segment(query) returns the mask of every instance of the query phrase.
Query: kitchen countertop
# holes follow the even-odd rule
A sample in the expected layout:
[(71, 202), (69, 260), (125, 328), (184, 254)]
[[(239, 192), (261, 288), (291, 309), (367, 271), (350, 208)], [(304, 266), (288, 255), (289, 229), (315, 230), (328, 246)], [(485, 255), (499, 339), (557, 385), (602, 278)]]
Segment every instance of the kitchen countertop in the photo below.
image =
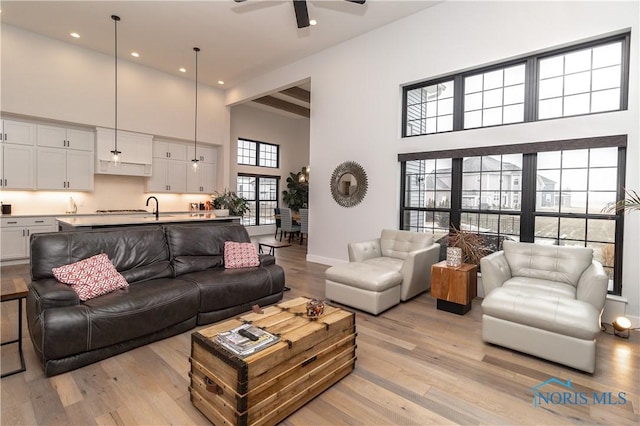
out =
[(62, 216), (55, 217), (59, 224), (66, 228), (96, 227), (117, 226), (157, 224), (187, 222), (222, 221), (239, 221), (240, 217), (231, 216), (221, 217), (216, 217), (213, 212), (201, 213), (203, 212), (193, 212), (189, 213), (161, 213), (157, 220), (153, 213), (135, 214), (113, 214)]

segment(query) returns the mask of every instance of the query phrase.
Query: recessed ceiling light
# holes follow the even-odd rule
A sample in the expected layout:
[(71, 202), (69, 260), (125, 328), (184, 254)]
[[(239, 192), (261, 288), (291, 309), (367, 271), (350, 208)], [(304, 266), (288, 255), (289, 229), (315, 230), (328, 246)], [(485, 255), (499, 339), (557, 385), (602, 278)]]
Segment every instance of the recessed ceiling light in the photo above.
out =
[(219, 85), (224, 85), (225, 84), (224, 81), (220, 80), (218, 82)]
[(317, 23), (318, 22), (314, 19), (311, 19), (309, 22), (309, 23), (311, 26), (315, 26)]
[(138, 58), (140, 56), (139, 53), (135, 52), (131, 52), (131, 56)]
[(70, 35), (71, 37), (76, 38), (80, 38), (80, 35), (79, 34), (75, 32), (71, 32)]
[(186, 71), (186, 69), (184, 68), (180, 68), (179, 71), (183, 73), (187, 72)]

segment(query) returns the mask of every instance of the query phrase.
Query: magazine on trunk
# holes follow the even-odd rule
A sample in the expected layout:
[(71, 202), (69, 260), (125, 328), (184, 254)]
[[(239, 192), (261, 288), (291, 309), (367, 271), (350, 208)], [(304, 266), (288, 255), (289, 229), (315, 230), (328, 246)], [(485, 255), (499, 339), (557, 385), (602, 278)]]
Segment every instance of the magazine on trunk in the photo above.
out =
[(234, 353), (242, 357), (248, 356), (269, 346), (279, 341), (279, 337), (266, 331), (254, 326), (250, 324), (244, 324), (227, 331), (219, 333), (215, 336), (215, 341)]

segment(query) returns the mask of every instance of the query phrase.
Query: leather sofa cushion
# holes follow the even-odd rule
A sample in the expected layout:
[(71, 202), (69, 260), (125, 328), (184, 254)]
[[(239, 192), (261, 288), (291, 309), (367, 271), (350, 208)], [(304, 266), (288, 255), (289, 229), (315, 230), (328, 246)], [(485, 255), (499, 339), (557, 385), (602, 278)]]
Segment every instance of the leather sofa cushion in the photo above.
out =
[(284, 272), (279, 266), (273, 265), (268, 267), (259, 267), (235, 269), (226, 269), (222, 268), (190, 273), (180, 276), (180, 279), (187, 280), (197, 285), (201, 295), (200, 299), (199, 312), (210, 312), (227, 308), (231, 306), (238, 306), (252, 302), (263, 297), (282, 292), (284, 287)]
[[(228, 241), (243, 242), (250, 242), (250, 238), (244, 226), (237, 224), (200, 226), (188, 225), (169, 225), (165, 227), (165, 231), (173, 265), (176, 276), (217, 267), (223, 267), (224, 243)], [(211, 257), (209, 260), (205, 256)]]
[(570, 284), (566, 284), (558, 282), (539, 279), (537, 278), (517, 277), (513, 277), (504, 282), (502, 288), (510, 288), (519, 291), (524, 294), (549, 295), (555, 297), (565, 297), (571, 299), (576, 299), (576, 288)]
[(505, 240), (503, 244), (504, 253), (510, 267), (512, 276), (528, 277), (560, 282), (577, 286), (580, 276), (592, 264), (593, 253), (592, 249), (584, 247), (550, 246), (538, 244), (522, 243)]
[(544, 330), (581, 339), (594, 339), (600, 331), (600, 313), (589, 303), (565, 297), (546, 294), (521, 292), (515, 289), (502, 287), (492, 291), (482, 302), (482, 310), (485, 315)]
[(80, 261), (101, 253), (106, 253), (118, 272), (122, 274), (129, 283), (156, 278), (171, 276), (173, 272), (169, 262), (169, 251), (162, 228), (154, 226), (153, 227), (116, 229), (107, 231), (103, 230), (76, 232), (62, 232), (47, 234), (33, 234), (31, 241), (31, 272), (33, 281), (53, 277), (51, 269)]
[(400, 271), (402, 267), (404, 262), (402, 259), (393, 257), (380, 257), (368, 259), (361, 263), (369, 265), (386, 269), (393, 271)]
[(148, 335), (195, 317), (198, 309), (200, 294), (197, 286), (189, 281), (173, 278), (162, 278), (133, 284), (126, 288), (87, 301), (80, 305), (46, 310), (39, 319), (44, 323), (40, 329), (44, 331), (41, 350), (45, 359), (58, 359), (92, 350), (103, 348), (129, 340)]
[(380, 243), (381, 253), (382, 256), (405, 259), (410, 252), (426, 248), (433, 244), (433, 235), (431, 234), (389, 229), (383, 229), (381, 233)]
[(391, 269), (360, 262), (351, 262), (345, 264), (333, 266), (325, 271), (325, 278), (330, 281), (373, 292), (382, 292), (391, 288), (402, 285), (402, 275), (398, 272)]

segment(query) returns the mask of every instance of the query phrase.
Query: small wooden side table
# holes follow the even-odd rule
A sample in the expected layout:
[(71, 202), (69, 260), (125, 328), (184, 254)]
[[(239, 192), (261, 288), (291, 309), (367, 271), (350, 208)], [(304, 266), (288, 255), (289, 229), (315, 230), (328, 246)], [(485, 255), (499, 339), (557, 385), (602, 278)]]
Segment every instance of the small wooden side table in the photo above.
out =
[(1, 374), (0, 378), (2, 378), (25, 371), (26, 367), (22, 345), (22, 333), (23, 323), (22, 319), (23, 313), (22, 305), (23, 300), (26, 300), (29, 291), (23, 286), (16, 285), (12, 283), (7, 285), (2, 285), (1, 289), (0, 298), (1, 303), (17, 300), (18, 306), (18, 335), (16, 339), (0, 343), (2, 346), (10, 344), (17, 343), (18, 347), (18, 352), (20, 360), (20, 368)]
[(277, 248), (290, 247), (292, 244), (286, 241), (268, 240), (258, 241), (258, 245), (259, 253), (263, 253), (263, 248), (265, 247), (269, 248), (268, 254), (275, 256), (275, 249)]
[(463, 315), (471, 309), (472, 301), (477, 296), (477, 265), (463, 263), (460, 267), (448, 267), (445, 260), (436, 264), (432, 265), (432, 272), (431, 295), (437, 299), (437, 309), (458, 314)]

